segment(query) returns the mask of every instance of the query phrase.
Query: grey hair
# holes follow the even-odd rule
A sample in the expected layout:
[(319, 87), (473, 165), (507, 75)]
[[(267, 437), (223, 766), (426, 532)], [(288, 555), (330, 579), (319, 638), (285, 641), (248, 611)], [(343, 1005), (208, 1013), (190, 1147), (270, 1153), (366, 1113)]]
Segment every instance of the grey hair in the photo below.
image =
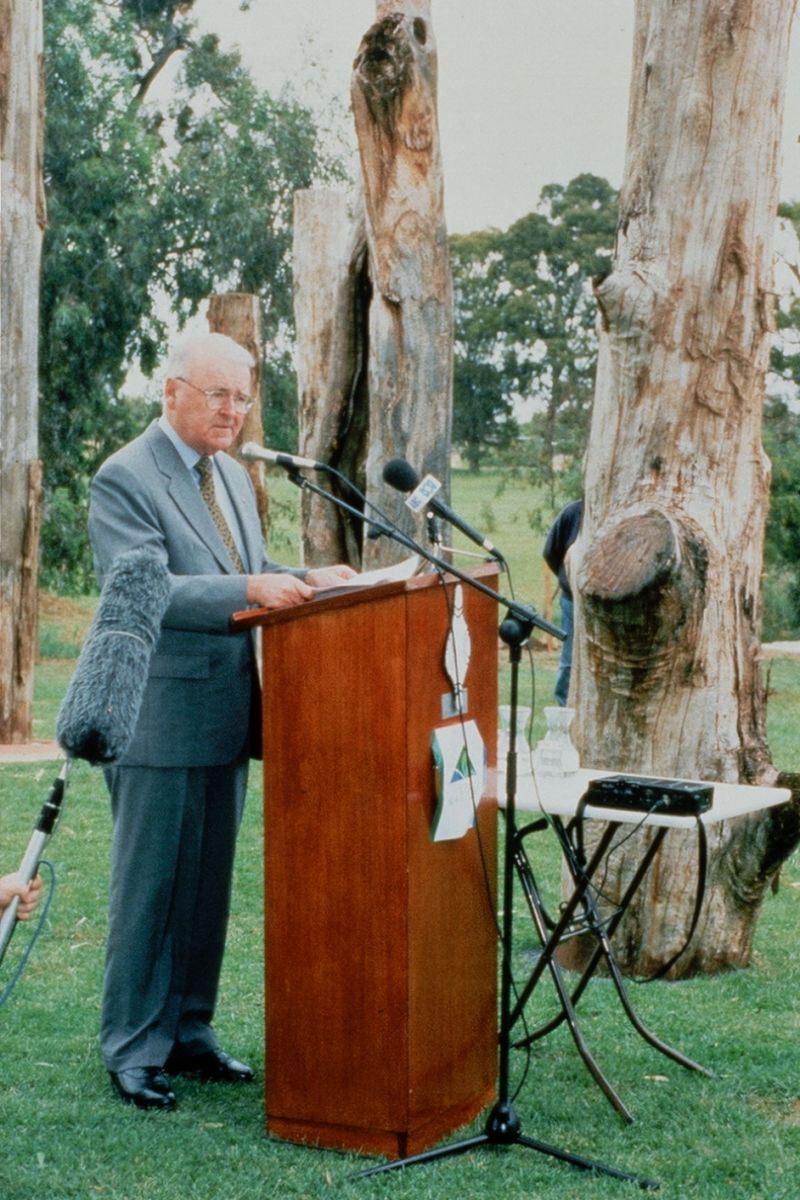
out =
[(252, 354), (233, 339), (224, 334), (213, 332), (205, 332), (182, 337), (172, 348), (166, 365), (165, 378), (172, 378), (188, 373), (196, 357), (208, 355), (225, 362), (252, 368), (256, 363)]

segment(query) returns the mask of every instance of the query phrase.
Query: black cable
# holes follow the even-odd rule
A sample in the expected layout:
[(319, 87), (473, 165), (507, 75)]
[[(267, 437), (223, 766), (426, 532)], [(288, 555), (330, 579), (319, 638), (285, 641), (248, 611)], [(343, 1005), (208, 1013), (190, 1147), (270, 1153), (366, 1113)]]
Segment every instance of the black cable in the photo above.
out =
[[(674, 954), (651, 975), (646, 977), (626, 976), (633, 982), (639, 984), (651, 983), (664, 977), (688, 948), (697, 927), (706, 891), (708, 857), (707, 836), (705, 827), (699, 814), (695, 814), (698, 845), (698, 874), (693, 911), (689, 929), (683, 944)], [(576, 840), (572, 843), (578, 864), (583, 868), (586, 864), (583, 836), (584, 811), (588, 801), (588, 792), (580, 800), (570, 827), (576, 829)], [(609, 847), (605, 860), (603, 884), (607, 873), (610, 856), (643, 827), (647, 818), (665, 808), (669, 801), (658, 799), (647, 810), (643, 810), (641, 820), (620, 841)], [(600, 887), (587, 880), (589, 889), (595, 897), (613, 905), (616, 900), (604, 894)]]
[(706, 829), (700, 817), (696, 814), (695, 819), (698, 837), (698, 877), (693, 915), (688, 933), (682, 947), (664, 964), (651, 976), (633, 980), (638, 983), (649, 983), (664, 977), (671, 968), (686, 951), (692, 939), (697, 926), (704, 899), (706, 887), (708, 858)]
[[(499, 916), (499, 911), (492, 893), (491, 881), (485, 849), (477, 817), (479, 800), (475, 797), (474, 780), (471, 775), (469, 781), (471, 799), (475, 821), (474, 827), (486, 897), (489, 910), (496, 932), (498, 942), (503, 948), (503, 931)], [(446, 574), (444, 570), (438, 569), (448, 615), (448, 624), (451, 629), (454, 613), (454, 605), (446, 586)], [(513, 1104), (523, 1087), (530, 1069), (531, 1059), (530, 1042), (526, 1047), (525, 1063), (521, 1077), (511, 1099)], [(509, 963), (509, 971), (512, 990), (518, 1002), (520, 994)], [(456, 667), (456, 684), (461, 685), (461, 675), (454, 641), (454, 659)], [(458, 714), (466, 747), (465, 715), (462, 709)], [(524, 1010), (521, 1017), (524, 1033), (527, 1038), (529, 1029)], [(507, 829), (504, 836), (509, 836)], [(504, 820), (506, 815), (503, 811)]]

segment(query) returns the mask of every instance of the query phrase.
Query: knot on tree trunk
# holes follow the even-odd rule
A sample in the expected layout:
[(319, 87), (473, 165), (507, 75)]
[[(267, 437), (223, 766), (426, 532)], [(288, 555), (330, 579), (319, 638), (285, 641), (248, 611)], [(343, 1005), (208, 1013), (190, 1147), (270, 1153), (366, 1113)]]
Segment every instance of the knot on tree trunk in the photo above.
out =
[(432, 73), (427, 25), (421, 17), (410, 19), (400, 13), (393, 13), (372, 26), (363, 38), (353, 65), (354, 81), (361, 91), (370, 113), (377, 126), (393, 141), (400, 140), (410, 151), (429, 152), (433, 143), (434, 131), (434, 111), (424, 89), (419, 87), (419, 80), (430, 80)]
[(575, 581), (581, 597), (583, 626), (594, 674), (617, 695), (639, 696), (663, 684), (665, 674), (674, 674), (677, 661), (689, 672), (693, 662), (696, 631), (705, 602), (707, 554), (698, 532), (658, 511), (653, 510), (625, 518), (601, 531), (580, 564)]
[(652, 331), (656, 323), (656, 317), (668, 296), (668, 285), (663, 269), (658, 265), (635, 262), (624, 266), (616, 266), (611, 272), (592, 280), (593, 289), (604, 331), (613, 332), (620, 338), (636, 338), (636, 362), (646, 362), (653, 339)]

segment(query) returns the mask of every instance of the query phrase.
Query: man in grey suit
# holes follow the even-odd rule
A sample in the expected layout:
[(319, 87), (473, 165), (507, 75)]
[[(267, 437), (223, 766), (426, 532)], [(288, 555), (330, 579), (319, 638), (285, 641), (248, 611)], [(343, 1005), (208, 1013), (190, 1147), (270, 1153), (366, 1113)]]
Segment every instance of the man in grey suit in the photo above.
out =
[(227, 927), (235, 844), (244, 804), (249, 758), (259, 750), (260, 704), (251, 635), (229, 632), (230, 615), (251, 605), (277, 609), (305, 602), (319, 588), (339, 583), (354, 573), (347, 565), (306, 571), (285, 568), (267, 559), (252, 485), (246, 470), (228, 454), (250, 406), (251, 355), (234, 341), (217, 333), (185, 340), (174, 349), (168, 364), (162, 417), (105, 462), (92, 483), (89, 530), (100, 580), (119, 553), (145, 547), (168, 565), (171, 592), (132, 741), (123, 758), (106, 772), (113, 818), (109, 923), (101, 1023), (101, 1051), (120, 1098), (141, 1108), (173, 1109), (176, 1099), (169, 1076), (181, 1074), (211, 1081), (249, 1081), (254, 1072), (221, 1049), (212, 1026)]

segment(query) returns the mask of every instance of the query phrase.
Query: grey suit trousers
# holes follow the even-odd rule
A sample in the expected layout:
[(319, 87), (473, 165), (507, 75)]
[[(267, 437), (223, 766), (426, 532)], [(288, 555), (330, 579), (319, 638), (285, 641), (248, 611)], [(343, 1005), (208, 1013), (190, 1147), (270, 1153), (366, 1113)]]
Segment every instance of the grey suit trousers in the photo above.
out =
[(125, 766), (108, 768), (105, 772), (114, 816), (109, 923), (101, 1023), (101, 1049), (107, 1069), (117, 1071), (138, 1066), (161, 1066), (174, 1046), (191, 1055), (217, 1046), (211, 1026), (224, 951), (230, 903), (231, 877), (236, 838), (243, 811), (249, 762), (245, 759), (237, 763), (207, 767), (169, 767)]

